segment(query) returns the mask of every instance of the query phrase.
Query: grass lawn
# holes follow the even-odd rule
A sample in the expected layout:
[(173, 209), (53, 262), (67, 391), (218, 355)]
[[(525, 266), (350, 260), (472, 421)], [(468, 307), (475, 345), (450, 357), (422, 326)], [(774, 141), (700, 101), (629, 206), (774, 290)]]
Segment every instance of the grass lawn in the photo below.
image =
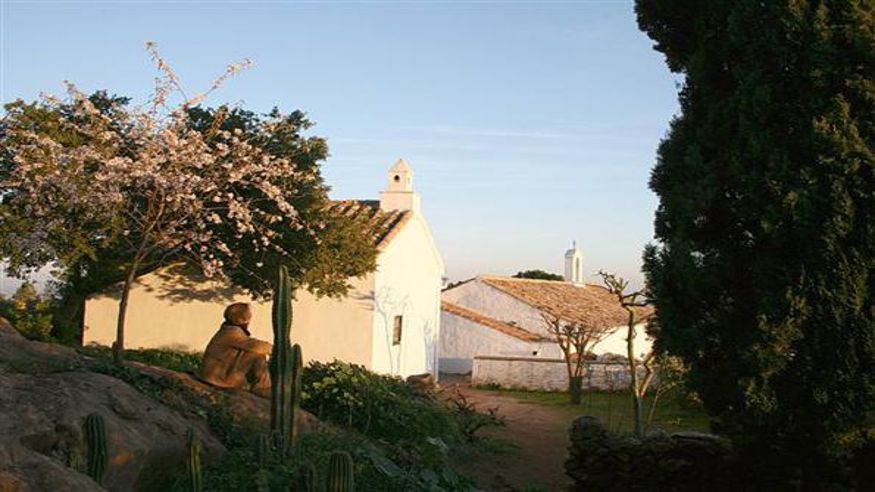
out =
[[(575, 415), (588, 415), (597, 417), (603, 421), (609, 430), (616, 432), (631, 432), (633, 428), (633, 421), (631, 397), (626, 393), (592, 391), (583, 393), (581, 405), (570, 405), (567, 393), (496, 389), (485, 387), (478, 387), (479, 390), (491, 391), (523, 401), (557, 408)], [(709, 432), (708, 418), (701, 406), (694, 403), (681, 402), (667, 394), (659, 399), (649, 428), (665, 430), (669, 432), (680, 431), (692, 431)], [(645, 422), (651, 409), (652, 397), (646, 397), (644, 403)]]

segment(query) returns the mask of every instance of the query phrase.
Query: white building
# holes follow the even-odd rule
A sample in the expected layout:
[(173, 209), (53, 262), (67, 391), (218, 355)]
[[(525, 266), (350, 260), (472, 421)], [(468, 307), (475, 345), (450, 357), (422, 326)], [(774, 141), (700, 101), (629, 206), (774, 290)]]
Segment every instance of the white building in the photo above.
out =
[[(491, 276), (478, 276), (444, 291), (442, 297), (440, 371), (450, 373), (466, 373), (472, 370), (474, 357), (483, 356), (559, 359), (564, 358), (558, 345), (549, 334), (544, 315), (557, 317), (564, 322), (609, 329), (611, 333), (592, 349), (595, 355), (610, 353), (626, 354), (626, 329), (627, 313), (604, 287), (584, 283), (583, 278), (583, 255), (575, 245), (565, 253), (565, 281), (554, 281)], [(640, 325), (635, 343), (637, 353), (650, 352), (651, 344)]]
[[(413, 188), (413, 172), (404, 160), (398, 160), (389, 171), (387, 187), (378, 201), (344, 201), (333, 204), (341, 213), (366, 215), (372, 221), (378, 253), (376, 271), (363, 277), (350, 279), (352, 289), (344, 299), (318, 298), (304, 290), (296, 292), (291, 337), (293, 342), (300, 343), (306, 360), (330, 361), (336, 359), (359, 364), (378, 372), (403, 376), (436, 371), (440, 318), (440, 295), (444, 272), (444, 265), (420, 208), (420, 198)], [(142, 276), (132, 288), (126, 322), (126, 348), (168, 348), (201, 352), (220, 325), (225, 306), (232, 302), (251, 302), (249, 296), (225, 283), (181, 274), (171, 267)], [(114, 341), (118, 302), (118, 292), (91, 297), (86, 304), (83, 343), (110, 345)], [(259, 339), (272, 341), (271, 303), (252, 302), (255, 316), (249, 330)]]

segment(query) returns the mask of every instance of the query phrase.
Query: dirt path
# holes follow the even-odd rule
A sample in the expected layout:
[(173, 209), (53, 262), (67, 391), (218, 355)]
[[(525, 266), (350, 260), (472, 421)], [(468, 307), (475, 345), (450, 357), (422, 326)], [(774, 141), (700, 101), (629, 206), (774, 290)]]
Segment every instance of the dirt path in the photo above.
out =
[(511, 443), (516, 448), (500, 452), (479, 450), (459, 459), (461, 469), (477, 480), (479, 487), (486, 491), (565, 491), (569, 484), (563, 468), (568, 446), (568, 429), (575, 416), (571, 413), (530, 402), (522, 401), (499, 393), (471, 388), (464, 379), (449, 382), (442, 380), (443, 387), (455, 385), (481, 410), (497, 406), (506, 420), (506, 427), (490, 429), (482, 434)]

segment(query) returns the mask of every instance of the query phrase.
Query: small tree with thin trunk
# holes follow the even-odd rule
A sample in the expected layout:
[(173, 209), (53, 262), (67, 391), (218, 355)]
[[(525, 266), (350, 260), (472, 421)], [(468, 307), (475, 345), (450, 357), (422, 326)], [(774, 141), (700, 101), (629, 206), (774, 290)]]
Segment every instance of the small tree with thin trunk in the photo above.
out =
[(588, 326), (581, 323), (564, 321), (561, 317), (542, 311), (542, 318), (548, 332), (557, 343), (565, 359), (568, 377), (570, 402), (575, 405), (580, 403), (582, 381), (586, 370), (585, 358), (597, 344), (614, 331), (613, 327), (595, 326)]
[(645, 371), (644, 377), (639, 379), (638, 374), (638, 361), (636, 357), (635, 342), (638, 326), (647, 320), (649, 314), (641, 310), (649, 304), (645, 291), (640, 290), (626, 293), (629, 282), (624, 279), (613, 274), (600, 271), (599, 273), (607, 290), (616, 297), (617, 301), (627, 312), (627, 355), (629, 367), (630, 381), (629, 387), (632, 398), (634, 417), (634, 432), (637, 437), (642, 437), (644, 428), (643, 399), (653, 379), (654, 373), (652, 365), (654, 355), (652, 351), (641, 361)]
[[(178, 79), (151, 43), (148, 48), (161, 74), (150, 104), (141, 108), (119, 108), (111, 119), (71, 84), (67, 84), (68, 102), (47, 95), (42, 102), (47, 111), (65, 114), (58, 121), (65, 139), (72, 135), (78, 138), (78, 145), (33, 131), (25, 119), (7, 115), (3, 138), (4, 146), (14, 157), (0, 184), (9, 197), (27, 201), (31, 220), (40, 225), (21, 238), (49, 257), (64, 254), (51, 249), (50, 235), (69, 234), (73, 237), (102, 238), (126, 259), (113, 354), (118, 363), (123, 359), (126, 312), (132, 284), (148, 261), (154, 265), (156, 258), (168, 258), (197, 265), (207, 277), (246, 268), (246, 261), (228, 246), (247, 244), (247, 252), (271, 258), (290, 258), (282, 241), (283, 229), (308, 230), (317, 235), (320, 225), (303, 222), (288, 192), (318, 179), (318, 168), (300, 168), (290, 159), (274, 155), (249, 141), (242, 130), (224, 131), (219, 120), (211, 128), (199, 129), (192, 126), (188, 110), (201, 102), (226, 79), (246, 67), (249, 61), (229, 67), (207, 92), (188, 98)], [(182, 100), (178, 105), (170, 106), (168, 100), (175, 97)], [(73, 224), (84, 225), (79, 231)]]

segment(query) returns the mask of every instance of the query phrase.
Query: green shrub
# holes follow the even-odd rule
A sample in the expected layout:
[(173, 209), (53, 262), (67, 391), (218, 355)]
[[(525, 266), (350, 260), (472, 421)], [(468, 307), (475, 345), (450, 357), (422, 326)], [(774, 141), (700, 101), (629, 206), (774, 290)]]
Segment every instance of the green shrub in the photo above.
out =
[[(414, 450), (381, 442), (375, 442), (356, 432), (339, 429), (321, 429), (315, 432), (301, 435), (298, 452), (290, 460), (280, 459), (276, 453), (259, 467), (257, 443), (254, 439), (250, 446), (233, 446), (222, 461), (204, 471), (205, 489), (219, 491), (246, 490), (294, 490), (294, 484), (302, 464), (312, 464), (316, 472), (316, 483), (325, 484), (330, 456), (337, 451), (348, 452), (353, 459), (356, 492), (456, 491), (471, 490), (471, 482), (465, 477), (459, 476), (449, 467), (432, 467), (425, 464), (431, 459)], [(185, 490), (181, 479), (175, 490)], [(440, 453), (439, 445), (427, 444)], [(416, 465), (410, 467), (406, 460), (414, 461)]]
[[(138, 349), (136, 350), (125, 350), (125, 359), (129, 361), (135, 361), (154, 366), (161, 367), (180, 372), (192, 372), (199, 368), (202, 358), (202, 353), (192, 352), (177, 351), (162, 349)], [(107, 360), (111, 358), (111, 348), (95, 344), (91, 344), (81, 348), (81, 352), (91, 357)]]
[(458, 442), (460, 434), (449, 409), (433, 398), (417, 394), (398, 377), (379, 375), (360, 366), (339, 361), (328, 363), (313, 362), (305, 369), (303, 377), (303, 407), (321, 419), (356, 430), (367, 436), (394, 442), (409, 439), (439, 438), (447, 442)]
[[(351, 453), (356, 460), (358, 469), (362, 454), (377, 470), (386, 475), (383, 479), (399, 484), (397, 490), (468, 490), (470, 483), (467, 478), (456, 473), (448, 461), (451, 447), (461, 444), (464, 439), (451, 410), (443, 401), (416, 393), (398, 377), (376, 374), (358, 365), (336, 361), (329, 363), (312, 362), (304, 371), (303, 380), (304, 393), (302, 407), (324, 420), (357, 432), (380, 445), (355, 449), (340, 449)], [(362, 486), (362, 480), (356, 475), (357, 490)]]
[(23, 283), (11, 298), (7, 299), (0, 296), (0, 315), (8, 320), (16, 330), (28, 339), (40, 341), (51, 341), (53, 300), (49, 297), (41, 296), (31, 283)]

